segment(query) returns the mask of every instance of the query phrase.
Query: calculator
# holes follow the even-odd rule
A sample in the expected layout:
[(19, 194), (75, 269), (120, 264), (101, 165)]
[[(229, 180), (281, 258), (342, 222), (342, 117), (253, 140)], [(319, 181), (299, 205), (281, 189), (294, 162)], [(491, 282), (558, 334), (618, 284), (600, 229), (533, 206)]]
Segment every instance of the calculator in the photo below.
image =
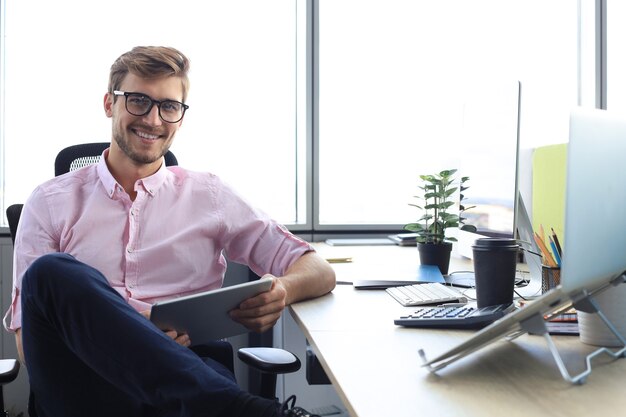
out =
[(515, 307), (513, 303), (482, 307), (479, 308), (474, 302), (469, 304), (446, 304), (438, 306), (423, 307), (411, 310), (409, 314), (404, 315), (394, 321), (395, 324), (407, 327), (452, 328), (457, 329), (474, 329), (481, 328), (495, 321), (514, 309)]

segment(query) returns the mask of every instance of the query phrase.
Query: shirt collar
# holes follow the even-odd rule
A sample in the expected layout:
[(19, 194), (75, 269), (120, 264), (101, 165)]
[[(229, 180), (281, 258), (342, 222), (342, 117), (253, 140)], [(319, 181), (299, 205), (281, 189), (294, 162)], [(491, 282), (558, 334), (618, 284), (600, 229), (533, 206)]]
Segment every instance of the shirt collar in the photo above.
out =
[[(115, 179), (110, 172), (106, 163), (106, 158), (108, 155), (109, 149), (107, 148), (102, 154), (97, 166), (98, 175), (109, 197), (112, 199), (116, 191), (123, 192), (123, 188)], [(139, 180), (138, 185), (142, 186), (150, 195), (154, 195), (165, 181), (169, 172), (166, 167), (164, 158), (162, 157), (162, 162), (161, 166), (157, 172), (150, 176)]]

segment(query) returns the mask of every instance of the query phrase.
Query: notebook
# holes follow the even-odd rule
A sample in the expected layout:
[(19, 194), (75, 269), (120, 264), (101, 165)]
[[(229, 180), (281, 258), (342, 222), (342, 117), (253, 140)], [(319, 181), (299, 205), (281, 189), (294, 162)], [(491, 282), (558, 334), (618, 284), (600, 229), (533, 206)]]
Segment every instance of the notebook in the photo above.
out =
[(626, 268), (626, 219), (623, 212), (626, 202), (626, 165), (624, 161), (626, 150), (626, 119), (604, 110), (578, 108), (572, 112), (570, 119), (566, 190), (566, 204), (561, 284), (554, 289), (547, 292), (525, 307), (507, 315), (481, 330), (464, 342), (447, 351), (428, 358), (428, 352), (420, 351), (425, 366), (433, 370), (440, 369), (494, 341), (509, 335), (523, 333), (521, 323), (538, 315), (542, 316), (561, 309), (571, 302), (581, 299), (587, 291), (593, 291), (605, 286), (622, 275)]
[(353, 280), (353, 286), (355, 289), (366, 290), (376, 290), (421, 283), (439, 283), (444, 284), (445, 280), (438, 267), (434, 265), (423, 265), (419, 264), (415, 276), (407, 280), (397, 280), (387, 279), (373, 280), (369, 279), (363, 280)]

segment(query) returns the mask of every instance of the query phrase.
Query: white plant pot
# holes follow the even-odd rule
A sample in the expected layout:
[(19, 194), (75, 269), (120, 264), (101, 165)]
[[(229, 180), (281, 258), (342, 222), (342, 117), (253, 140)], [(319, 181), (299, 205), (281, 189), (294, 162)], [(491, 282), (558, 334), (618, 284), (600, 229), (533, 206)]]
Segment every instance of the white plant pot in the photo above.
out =
[[(621, 284), (608, 288), (593, 298), (600, 309), (615, 327), (622, 337), (626, 337), (626, 284)], [(618, 338), (613, 334), (598, 315), (594, 313), (587, 313), (579, 311), (578, 318), (581, 341), (587, 344), (606, 347), (618, 347), (622, 345)]]

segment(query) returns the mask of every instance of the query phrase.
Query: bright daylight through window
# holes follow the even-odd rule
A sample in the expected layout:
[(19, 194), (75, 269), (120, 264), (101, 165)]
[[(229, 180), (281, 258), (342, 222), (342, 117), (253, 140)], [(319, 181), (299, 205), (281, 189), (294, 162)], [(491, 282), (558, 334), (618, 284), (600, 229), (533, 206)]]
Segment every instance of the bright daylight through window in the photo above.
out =
[(172, 149), (181, 164), (190, 169), (214, 172), (231, 184), (244, 196), (282, 222), (289, 224), (302, 222), (305, 212), (297, 210), (296, 193), (299, 186), (296, 176), (298, 144), (296, 118), (297, 22), (299, 2), (275, 0), (213, 1), (180, 1), (173, 8), (171, 2), (159, 0), (88, 2), (77, 0), (46, 1), (42, 0), (6, 1), (4, 14), (5, 40), (4, 180), (4, 206), (24, 201), (36, 185), (52, 177), (54, 157), (63, 147), (79, 143), (110, 141), (110, 120), (104, 116), (103, 99), (107, 86), (109, 66), (119, 55), (137, 45), (169, 45), (182, 50), (191, 60), (191, 89), (187, 103), (190, 107)]
[[(569, 109), (577, 104), (577, 2), (568, 0), (541, 1), (459, 0), (436, 1), (388, 0), (362, 2), (358, 0), (335, 0), (320, 3), (319, 134), (319, 221), (322, 228), (332, 228), (338, 224), (403, 224), (414, 220), (417, 213), (408, 205), (416, 191), (419, 175), (456, 167), (461, 154), (459, 145), (464, 101), (480, 98), (467, 94), (480, 94), (479, 85), (509, 85), (511, 81), (521, 81), (523, 87), (522, 110), (522, 146), (566, 142)], [(483, 167), (497, 172), (497, 165)]]
[[(110, 65), (117, 56), (139, 44), (176, 46), (191, 58), (191, 89), (183, 126), (172, 148), (181, 164), (190, 169), (215, 172), (257, 206), (295, 230), (369, 230), (397, 228), (416, 219), (414, 209), (408, 205), (416, 191), (418, 175), (459, 166), (465, 103), (481, 84), (522, 82), (521, 149), (567, 141), (569, 110), (581, 102), (580, 91), (589, 91), (595, 80), (589, 74), (595, 58), (593, 51), (579, 60), (579, 21), (593, 21), (593, 0), (454, 0), (434, 1), (400, 0), (301, 0), (181, 1), (174, 7), (165, 0), (108, 1), (104, 2), (25, 0), (1, 1), (3, 5), (2, 92), (2, 206), (24, 202), (34, 187), (53, 175), (52, 162), (60, 148), (78, 143), (110, 141), (110, 121), (104, 115), (102, 103)], [(621, 86), (617, 75), (609, 85), (609, 103), (619, 107)], [(621, 60), (609, 60), (609, 75), (623, 73)], [(618, 1), (607, 1), (618, 17), (625, 13)], [(608, 36), (622, 39), (615, 27)]]

